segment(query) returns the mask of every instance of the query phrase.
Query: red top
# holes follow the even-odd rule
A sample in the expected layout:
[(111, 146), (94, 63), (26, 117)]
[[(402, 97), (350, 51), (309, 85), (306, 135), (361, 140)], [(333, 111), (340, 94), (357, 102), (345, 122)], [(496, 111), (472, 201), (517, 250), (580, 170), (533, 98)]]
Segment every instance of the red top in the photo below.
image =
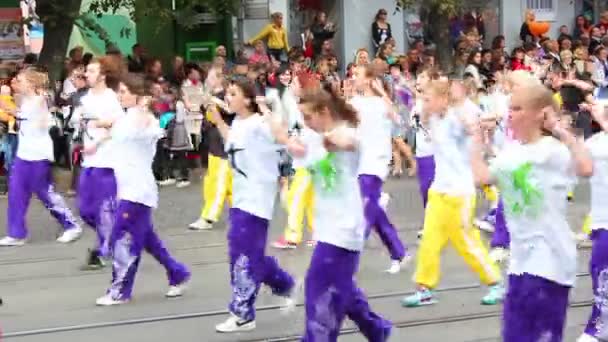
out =
[(532, 71), (531, 67), (524, 64), (523, 61), (520, 61), (516, 59), (513, 59), (511, 63), (511, 69), (514, 71), (519, 70)]

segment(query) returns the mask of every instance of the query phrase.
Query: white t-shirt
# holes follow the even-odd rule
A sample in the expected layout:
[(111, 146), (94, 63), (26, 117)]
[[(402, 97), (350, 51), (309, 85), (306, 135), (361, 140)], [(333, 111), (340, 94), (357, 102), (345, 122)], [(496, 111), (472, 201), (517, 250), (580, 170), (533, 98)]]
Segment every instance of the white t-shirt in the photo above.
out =
[(53, 142), (49, 134), (49, 130), (52, 122), (52, 116), (48, 108), (46, 99), (42, 96), (33, 96), (29, 97), (23, 97), (19, 109), (17, 116), (20, 120), (19, 125), (18, 145), (16, 154), (18, 158), (28, 161), (41, 161), (43, 160), (54, 161), (54, 155)]
[(574, 235), (567, 222), (567, 191), (576, 181), (572, 160), (568, 149), (559, 141), (551, 137), (544, 137), (532, 144), (510, 143), (490, 164), (491, 174), (497, 181), (505, 206), (505, 213), (509, 228), (511, 240), (510, 248), (511, 254), (509, 273), (519, 275), (526, 273), (538, 276), (568, 286), (573, 286), (576, 276), (576, 246)]
[(20, 120), (19, 125), (19, 142), (17, 145), (17, 157), (22, 160), (33, 161), (47, 160), (52, 162), (55, 158), (53, 152), (53, 140), (49, 134), (49, 130), (53, 119), (48, 107), (45, 96), (24, 96), (21, 102), (17, 116)]
[(298, 107), (297, 99), (289, 87), (285, 90), (281, 99), (278, 90), (273, 88), (269, 88), (266, 93), (267, 101), (270, 102), (270, 107), (274, 114), (281, 117), (287, 125), (289, 130), (293, 130), (296, 125), (300, 127), (304, 126), (301, 112)]
[[(110, 134), (110, 130), (101, 128), (94, 127), (95, 120), (115, 120), (125, 114), (116, 94), (113, 90), (107, 89), (102, 93), (98, 94), (94, 94), (92, 89), (81, 99), (82, 105), (80, 111), (85, 119), (95, 119), (88, 122), (88, 126), (86, 132), (84, 132), (84, 143), (85, 147), (92, 146), (98, 141), (102, 140)], [(110, 140), (98, 147), (94, 154), (85, 156), (82, 163), (83, 167), (110, 168), (114, 168), (113, 155), (115, 151), (114, 142)]]
[(393, 124), (387, 115), (390, 109), (385, 100), (380, 97), (374, 96), (355, 96), (350, 102), (353, 107), (359, 112), (360, 123), (356, 133), (359, 135), (359, 175), (373, 175), (377, 176), (383, 180), (387, 177), (389, 170), (389, 165), (392, 158), (392, 128)]
[(479, 116), (480, 109), (468, 99), (464, 104), (456, 108), (450, 108), (444, 117), (440, 118), (434, 115), (430, 119), (430, 128), (434, 153), (435, 167), (435, 177), (430, 189), (437, 192), (455, 196), (469, 196), (475, 194), (475, 185), (470, 160), (470, 146), (471, 140), (466, 130), (465, 122), (474, 122)]
[(421, 121), (420, 125), (416, 126), (417, 124), (416, 116), (418, 116), (418, 122), (422, 117), (422, 101), (417, 101), (413, 109), (410, 121), (414, 125), (416, 134), (415, 139), (415, 157), (426, 157), (431, 156), (434, 154), (432, 145), (432, 141), (429, 127), (424, 126)]
[(228, 159), (231, 164), (233, 179), (232, 189), (233, 193), (233, 202), (232, 207), (240, 209), (251, 214), (268, 220), (272, 219), (274, 204), (278, 187), (279, 167), (280, 156), (278, 151), (283, 147), (275, 143), (269, 124), (264, 117), (255, 114), (245, 119), (236, 117), (232, 123), (228, 139), (225, 144), (225, 149), (228, 154)]
[[(359, 163), (358, 152), (335, 152), (334, 166), (337, 172), (334, 187), (327, 187), (321, 176), (315, 170), (315, 164), (327, 156), (327, 152), (322, 145), (307, 145), (307, 161), (313, 178), (314, 194), (314, 215), (315, 229), (313, 233), (314, 240), (326, 243), (352, 251), (361, 251), (364, 245), (365, 221), (363, 214), (363, 204), (358, 183), (358, 167)], [(336, 128), (355, 138), (357, 137), (356, 129), (344, 126)]]
[(592, 157), (594, 165), (593, 170), (593, 175), (590, 179), (591, 189), (591, 215), (592, 229), (608, 229), (608, 212), (607, 208), (608, 194), (608, 134), (604, 132), (596, 134), (586, 141), (586, 145)]
[(148, 126), (142, 125), (142, 118), (138, 108), (132, 108), (127, 111), (127, 115), (116, 121), (111, 131), (112, 139), (120, 148), (115, 148), (115, 162), (114, 170), (117, 183), (117, 198), (145, 205), (152, 208), (156, 208), (158, 204), (158, 189), (152, 169), (152, 164), (156, 151), (157, 142), (163, 135), (163, 131), (160, 127), (158, 120), (154, 119)]
[[(305, 126), (299, 131), (298, 138), (303, 145), (307, 146), (307, 152), (305, 157), (301, 158), (293, 158), (293, 162), (292, 164), (294, 169), (304, 168), (307, 167), (315, 161), (323, 158), (324, 153), (325, 150), (323, 146), (323, 136), (315, 131)], [(324, 151), (322, 153), (318, 151)]]

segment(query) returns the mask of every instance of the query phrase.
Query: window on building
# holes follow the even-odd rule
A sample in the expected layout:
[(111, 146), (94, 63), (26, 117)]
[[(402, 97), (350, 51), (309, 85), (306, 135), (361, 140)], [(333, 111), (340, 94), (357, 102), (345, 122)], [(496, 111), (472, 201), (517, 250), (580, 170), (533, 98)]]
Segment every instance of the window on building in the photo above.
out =
[(524, 0), (524, 5), (526, 9), (533, 10), (535, 14), (538, 21), (555, 21), (557, 12), (557, 0)]
[(267, 19), (270, 17), (269, 8), (269, 0), (245, 0), (243, 8), (244, 8), (244, 19)]

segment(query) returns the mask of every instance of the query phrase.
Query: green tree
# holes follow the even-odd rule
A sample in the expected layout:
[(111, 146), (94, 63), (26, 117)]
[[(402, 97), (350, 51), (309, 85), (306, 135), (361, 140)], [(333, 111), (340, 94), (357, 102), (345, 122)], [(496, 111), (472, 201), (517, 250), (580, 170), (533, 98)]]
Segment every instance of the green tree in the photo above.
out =
[(431, 36), (436, 44), (439, 63), (446, 68), (450, 67), (452, 60), (452, 47), (450, 46), (449, 27), (449, 21), (451, 16), (457, 14), (463, 6), (464, 0), (426, 0), (422, 1), (414, 0), (396, 0), (396, 9), (401, 10), (410, 8), (416, 5), (420, 5), (420, 8), (428, 13), (429, 18), (433, 18), (433, 24), (428, 27)]
[(71, 33), (74, 25), (87, 28), (99, 35), (106, 43), (110, 43), (104, 29), (91, 20), (93, 16), (100, 16), (104, 13), (113, 13), (122, 8), (130, 8), (130, 15), (135, 22), (140, 18), (151, 15), (160, 20), (159, 29), (176, 19), (182, 26), (193, 27), (201, 23), (202, 17), (200, 13), (203, 9), (217, 15), (229, 15), (237, 12), (241, 0), (175, 0), (176, 11), (167, 6), (167, 0), (93, 0), (88, 8), (81, 12), (82, 0), (37, 0), (36, 11), (45, 28), (43, 47), (39, 59), (41, 64), (48, 66), (52, 79), (57, 79), (62, 69)]

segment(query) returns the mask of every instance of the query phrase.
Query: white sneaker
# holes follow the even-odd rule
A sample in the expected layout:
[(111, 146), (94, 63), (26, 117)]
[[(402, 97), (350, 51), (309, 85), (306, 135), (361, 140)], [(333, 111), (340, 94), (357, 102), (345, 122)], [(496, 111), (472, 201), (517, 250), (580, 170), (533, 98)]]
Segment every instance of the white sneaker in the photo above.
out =
[(489, 233), (493, 233), (495, 231), (495, 227), (490, 223), (484, 220), (479, 219), (475, 219), (474, 224), (476, 226), (481, 230)]
[(386, 211), (391, 198), (389, 194), (383, 192), (380, 197), (379, 200), (379, 205)]
[(295, 310), (297, 305), (297, 299), (299, 295), (303, 288), (304, 281), (300, 279), (295, 282), (294, 287), (289, 296), (284, 298), (284, 302), (279, 311), (284, 315), (292, 314)]
[(189, 229), (194, 230), (209, 230), (213, 228), (213, 223), (208, 220), (203, 218), (199, 218), (198, 220), (189, 225)]
[(57, 240), (57, 242), (62, 243), (68, 243), (73, 242), (79, 239), (81, 236), (83, 232), (82, 228), (78, 227), (77, 227), (66, 230)]
[(25, 245), (26, 240), (24, 239), (18, 239), (7, 236), (1, 239), (0, 240), (0, 246), (8, 247), (21, 246)]
[(111, 295), (107, 294), (96, 300), (96, 305), (99, 306), (111, 306), (124, 304), (128, 302), (128, 300), (117, 300), (112, 298)]
[(576, 342), (598, 342), (600, 341), (596, 338), (587, 334), (583, 334), (578, 338)]
[(576, 238), (578, 248), (591, 248), (592, 246), (592, 242), (590, 239), (588, 234), (583, 233), (579, 233), (575, 235), (575, 240)]
[(158, 184), (160, 186), (169, 186), (177, 184), (175, 179), (165, 179), (167, 180), (159, 181)]
[(420, 240), (422, 238), (423, 234), (423, 229), (419, 229), (417, 232), (417, 239)]
[(177, 183), (176, 187), (179, 188), (185, 188), (191, 185), (190, 181), (181, 181)]
[(184, 281), (183, 283), (177, 285), (171, 286), (170, 285), (168, 292), (164, 295), (168, 298), (175, 298), (183, 296), (183, 295), (186, 290), (188, 286), (188, 281)]
[(501, 247), (497, 247), (492, 249), (489, 254), (490, 259), (498, 263), (503, 263), (509, 259), (510, 255), (509, 251), (508, 250)]
[(384, 272), (391, 274), (396, 274), (400, 272), (409, 262), (411, 260), (411, 256), (408, 254), (401, 260), (392, 260), (391, 262), (391, 266)]
[(217, 332), (222, 333), (241, 332), (254, 330), (256, 327), (255, 320), (245, 321), (238, 317), (233, 314), (231, 314), (229, 318), (224, 322), (219, 324), (215, 327)]

